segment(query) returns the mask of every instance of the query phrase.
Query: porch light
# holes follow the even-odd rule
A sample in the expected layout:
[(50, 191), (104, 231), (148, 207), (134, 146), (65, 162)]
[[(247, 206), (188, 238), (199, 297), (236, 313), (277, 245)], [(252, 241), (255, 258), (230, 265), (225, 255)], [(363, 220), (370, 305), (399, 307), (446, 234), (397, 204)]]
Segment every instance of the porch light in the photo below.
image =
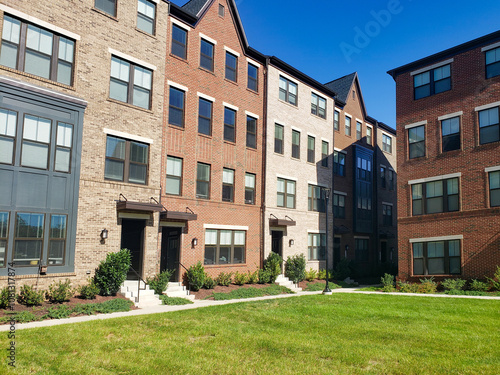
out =
[(294, 239), (290, 239), (289, 242), (289, 246), (293, 246), (294, 244)]
[(197, 246), (198, 242), (198, 239), (197, 238), (193, 238), (192, 241), (192, 247), (193, 247)]
[(100, 235), (102, 241), (105, 241), (108, 237), (108, 230), (104, 228), (101, 232)]

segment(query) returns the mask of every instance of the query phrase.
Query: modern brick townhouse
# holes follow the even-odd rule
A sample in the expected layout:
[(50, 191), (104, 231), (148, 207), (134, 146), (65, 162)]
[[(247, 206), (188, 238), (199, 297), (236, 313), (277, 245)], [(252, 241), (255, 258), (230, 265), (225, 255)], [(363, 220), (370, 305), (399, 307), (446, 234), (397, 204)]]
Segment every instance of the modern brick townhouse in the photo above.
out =
[(435, 276), (437, 280), (446, 277), (481, 278), (492, 275), (500, 260), (500, 131), (499, 118), (500, 96), (500, 32), (495, 32), (392, 70), (388, 72), (396, 81), (397, 113), (398, 211), (399, 277), (405, 280), (415, 280), (428, 276)]

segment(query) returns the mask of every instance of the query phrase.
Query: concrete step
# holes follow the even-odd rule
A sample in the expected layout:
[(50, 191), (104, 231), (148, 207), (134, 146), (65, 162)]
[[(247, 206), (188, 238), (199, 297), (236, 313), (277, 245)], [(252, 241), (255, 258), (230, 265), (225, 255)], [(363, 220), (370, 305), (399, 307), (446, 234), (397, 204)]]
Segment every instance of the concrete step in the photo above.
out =
[(162, 303), (158, 295), (155, 294), (154, 290), (151, 290), (148, 285), (146, 285), (141, 280), (141, 288), (142, 289), (138, 290), (138, 280), (127, 280), (121, 285), (120, 291), (124, 296), (132, 301), (138, 308), (144, 307), (161, 305)]
[(277, 284), (288, 288), (294, 292), (298, 292), (302, 291), (302, 288), (296, 287), (296, 286), (292, 281), (291, 282), (287, 276), (286, 278), (283, 274), (279, 274), (275, 282)]
[(177, 282), (169, 282), (167, 288), (164, 292), (164, 294), (170, 297), (176, 297), (185, 298), (190, 300), (194, 300), (195, 296), (190, 294), (186, 287), (181, 284), (183, 283)]

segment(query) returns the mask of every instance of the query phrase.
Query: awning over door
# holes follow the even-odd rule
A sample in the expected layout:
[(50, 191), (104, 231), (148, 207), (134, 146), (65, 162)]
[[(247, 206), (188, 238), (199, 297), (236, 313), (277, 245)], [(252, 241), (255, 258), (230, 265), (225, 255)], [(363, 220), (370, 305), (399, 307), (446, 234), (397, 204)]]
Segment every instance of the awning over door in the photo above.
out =
[(290, 217), (286, 216), (285, 215), (285, 219), (280, 219), (273, 215), (272, 216), (269, 220), (269, 223), (270, 227), (281, 227), (296, 226), (296, 221), (293, 221)]

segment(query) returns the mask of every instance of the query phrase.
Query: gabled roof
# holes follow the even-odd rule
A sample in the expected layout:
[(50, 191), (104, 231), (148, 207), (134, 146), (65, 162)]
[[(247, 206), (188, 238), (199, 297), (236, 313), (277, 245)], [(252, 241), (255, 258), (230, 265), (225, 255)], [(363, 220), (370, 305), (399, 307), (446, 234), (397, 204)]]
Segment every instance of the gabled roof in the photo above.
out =
[(357, 74), (356, 72), (350, 74), (330, 82), (325, 84), (325, 86), (336, 93), (338, 98), (345, 103), (347, 99), (352, 86)]
[(181, 7), (183, 9), (187, 12), (196, 17), (199, 17), (203, 11), (208, 5), (211, 1), (212, 0), (191, 0)]

